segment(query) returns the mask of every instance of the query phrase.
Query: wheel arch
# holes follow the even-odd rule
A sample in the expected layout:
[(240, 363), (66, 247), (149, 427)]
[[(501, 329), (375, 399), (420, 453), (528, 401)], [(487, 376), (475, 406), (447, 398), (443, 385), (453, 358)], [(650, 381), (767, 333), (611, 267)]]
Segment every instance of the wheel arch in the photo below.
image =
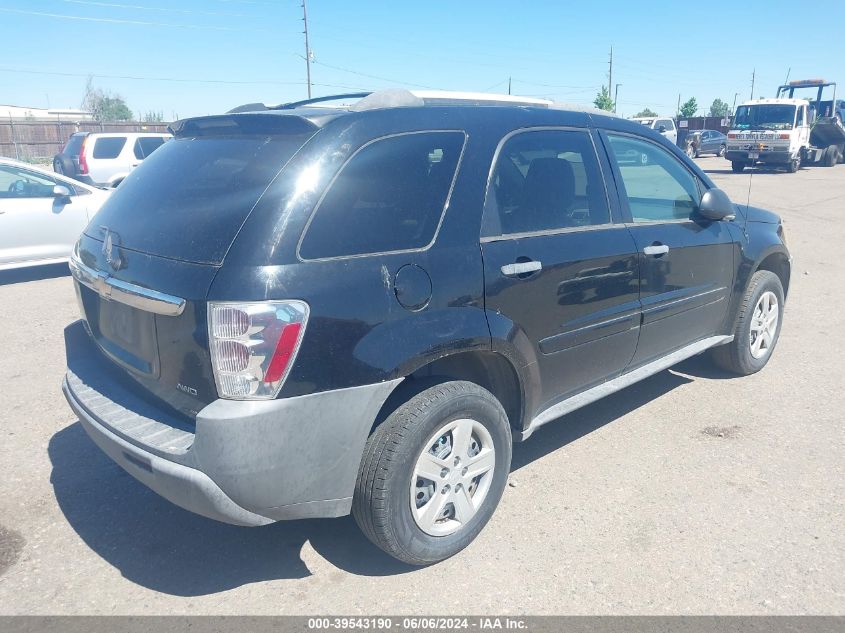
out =
[[(791, 263), (789, 258), (783, 251), (774, 251), (765, 256), (752, 271), (751, 275), (760, 270), (765, 270), (774, 273), (780, 279), (784, 294), (784, 299), (787, 296), (791, 277)], [(749, 283), (751, 277), (749, 275)]]
[(462, 380), (475, 383), (491, 392), (499, 401), (504, 409), (512, 429), (521, 429), (523, 424), (525, 396), (523, 380), (512, 361), (504, 355), (495, 351), (474, 349), (459, 351), (422, 363), (405, 376), (404, 380), (393, 390), (382, 406), (371, 428), (370, 434), (394, 411), (413, 396), (430, 387), (447, 381)]

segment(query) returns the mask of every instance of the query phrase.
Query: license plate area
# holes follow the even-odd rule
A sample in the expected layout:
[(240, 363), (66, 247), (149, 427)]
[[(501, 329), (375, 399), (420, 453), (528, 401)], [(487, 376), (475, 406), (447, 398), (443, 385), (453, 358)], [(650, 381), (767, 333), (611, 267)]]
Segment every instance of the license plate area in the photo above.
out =
[(755, 151), (750, 151), (748, 154), (748, 158), (751, 159), (759, 159), (759, 152)]
[(95, 309), (85, 309), (93, 335), (102, 349), (117, 362), (127, 368), (154, 378), (158, 378), (159, 368), (155, 318), (154, 314), (114, 301), (105, 299), (92, 292), (90, 298), (96, 305)]

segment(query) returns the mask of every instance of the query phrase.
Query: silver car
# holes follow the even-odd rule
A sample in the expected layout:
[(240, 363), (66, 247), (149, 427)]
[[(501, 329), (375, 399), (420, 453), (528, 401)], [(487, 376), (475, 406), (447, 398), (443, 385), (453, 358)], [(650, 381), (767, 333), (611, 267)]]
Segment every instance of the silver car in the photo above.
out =
[(5, 158), (0, 158), (0, 270), (4, 270), (35, 265), (52, 264), (67, 261), (81, 232), (109, 195), (108, 191), (78, 182), (28, 164)]

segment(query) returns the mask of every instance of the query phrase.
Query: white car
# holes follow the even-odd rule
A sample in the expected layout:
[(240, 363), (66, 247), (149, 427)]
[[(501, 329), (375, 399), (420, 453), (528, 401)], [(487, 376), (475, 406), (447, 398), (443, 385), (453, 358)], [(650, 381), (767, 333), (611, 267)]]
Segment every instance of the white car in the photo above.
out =
[(658, 132), (673, 143), (677, 143), (677, 129), (673, 119), (669, 117), (632, 117), (631, 120), (636, 121)]
[(68, 260), (72, 250), (81, 233), (109, 195), (109, 191), (90, 186), (12, 159), (0, 158), (0, 270), (64, 262)]
[(65, 175), (86, 184), (97, 186), (115, 187), (150, 154), (173, 136), (168, 133), (101, 133), (79, 132), (72, 135), (60, 153), (55, 156), (53, 162), (53, 169), (56, 173)]

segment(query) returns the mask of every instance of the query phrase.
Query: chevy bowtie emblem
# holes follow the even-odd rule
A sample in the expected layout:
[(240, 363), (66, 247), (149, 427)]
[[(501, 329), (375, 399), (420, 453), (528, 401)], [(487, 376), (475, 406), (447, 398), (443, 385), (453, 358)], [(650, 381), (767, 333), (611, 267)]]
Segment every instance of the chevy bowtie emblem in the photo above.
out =
[(104, 226), (99, 227), (104, 234), (104, 239), (102, 249), (102, 253), (105, 257), (106, 261), (112, 269), (116, 271), (120, 269), (123, 263), (120, 256), (118, 246), (114, 243), (119, 240), (117, 235)]

